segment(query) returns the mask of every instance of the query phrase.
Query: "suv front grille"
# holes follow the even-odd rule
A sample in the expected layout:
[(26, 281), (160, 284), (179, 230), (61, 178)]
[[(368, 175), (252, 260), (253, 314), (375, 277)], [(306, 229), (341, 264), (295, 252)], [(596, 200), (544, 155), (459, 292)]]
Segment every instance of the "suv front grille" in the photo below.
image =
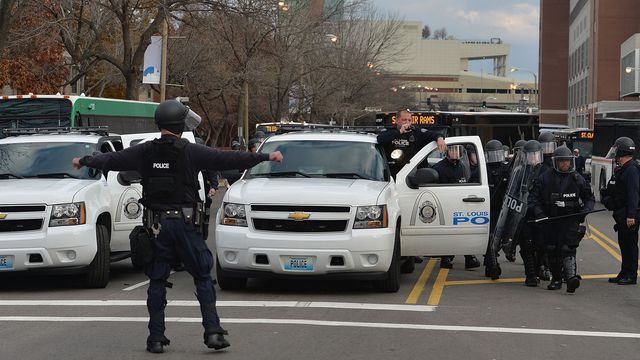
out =
[(283, 212), (294, 212), (298, 211), (309, 212), (319, 212), (346, 213), (350, 213), (350, 207), (346, 206), (315, 206), (293, 205), (252, 205), (251, 208), (252, 211), (260, 211)]
[(254, 226), (257, 230), (289, 232), (340, 232), (345, 230), (349, 220), (314, 220), (298, 221), (290, 220), (268, 219), (253, 219)]
[(0, 206), (0, 212), (41, 212), (45, 211), (46, 207), (47, 206), (41, 205), (28, 205), (24, 206), (20, 205), (2, 205), (4, 206)]
[(4, 220), (0, 221), (0, 232), (11, 232), (24, 231), (37, 230), (41, 229), (43, 223), (43, 219), (29, 219), (25, 220)]

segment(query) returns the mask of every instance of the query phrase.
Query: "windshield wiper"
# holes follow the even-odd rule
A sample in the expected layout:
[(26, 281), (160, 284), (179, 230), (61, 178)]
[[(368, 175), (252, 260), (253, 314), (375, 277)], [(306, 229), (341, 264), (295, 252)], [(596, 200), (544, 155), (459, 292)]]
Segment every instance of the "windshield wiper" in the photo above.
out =
[(72, 178), (76, 179), (79, 178), (75, 176), (68, 173), (62, 172), (58, 172), (60, 173), (50, 173), (38, 174), (30, 177), (41, 178)]
[(325, 173), (327, 174), (322, 174), (327, 177), (344, 178), (351, 178), (351, 179), (355, 177), (361, 179), (371, 180), (375, 180), (374, 178), (356, 173)]
[(8, 178), (21, 179), (24, 177), (10, 173), (2, 173), (1, 175), (0, 173), (0, 178)]
[(303, 172), (297, 171), (284, 171), (282, 172), (275, 172), (265, 173), (251, 174), (252, 177), (283, 177), (299, 175), (309, 178), (311, 176)]

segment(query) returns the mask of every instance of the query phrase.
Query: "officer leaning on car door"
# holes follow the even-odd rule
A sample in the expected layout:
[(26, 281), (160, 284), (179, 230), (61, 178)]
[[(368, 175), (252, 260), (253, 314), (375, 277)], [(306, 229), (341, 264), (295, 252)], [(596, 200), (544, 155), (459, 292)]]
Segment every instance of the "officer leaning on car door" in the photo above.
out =
[(220, 320), (216, 310), (216, 297), (213, 282), (210, 274), (213, 264), (213, 257), (202, 237), (202, 201), (199, 197), (197, 174), (203, 170), (242, 169), (251, 167), (263, 161), (282, 161), (282, 155), (279, 151), (268, 154), (230, 151), (218, 151), (205, 146), (191, 143), (181, 137), (183, 129), (193, 130), (200, 122), (199, 117), (179, 101), (171, 100), (162, 103), (156, 108), (155, 121), (161, 132), (161, 137), (120, 151), (73, 159), (74, 168), (86, 166), (104, 171), (116, 171), (137, 170), (142, 176), (143, 197), (140, 202), (145, 206), (145, 226), (152, 229), (152, 244), (155, 250), (143, 270), (150, 280), (147, 303), (149, 315), (147, 351), (162, 354), (164, 345), (169, 345), (169, 341), (165, 336), (165, 325), (166, 287), (172, 287), (168, 280), (172, 265), (181, 261), (192, 276), (197, 290), (196, 295), (200, 305), (204, 330), (204, 342), (207, 347), (218, 350), (229, 346), (229, 342), (223, 336), (227, 333), (220, 325)]

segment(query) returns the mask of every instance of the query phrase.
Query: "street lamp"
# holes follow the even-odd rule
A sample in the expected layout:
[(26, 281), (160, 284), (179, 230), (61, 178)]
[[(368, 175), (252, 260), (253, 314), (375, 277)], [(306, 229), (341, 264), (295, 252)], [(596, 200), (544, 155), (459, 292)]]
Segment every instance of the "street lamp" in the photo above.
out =
[(626, 73), (629, 74), (634, 71), (635, 71), (635, 68), (631, 67), (626, 67), (625, 70)]
[(510, 72), (514, 72), (518, 71), (527, 72), (533, 75), (534, 79), (534, 91), (536, 94), (536, 98), (535, 96), (536, 101), (533, 103), (537, 106), (535, 107), (538, 107), (538, 88), (537, 75), (532, 71), (525, 69), (513, 67), (510, 70)]

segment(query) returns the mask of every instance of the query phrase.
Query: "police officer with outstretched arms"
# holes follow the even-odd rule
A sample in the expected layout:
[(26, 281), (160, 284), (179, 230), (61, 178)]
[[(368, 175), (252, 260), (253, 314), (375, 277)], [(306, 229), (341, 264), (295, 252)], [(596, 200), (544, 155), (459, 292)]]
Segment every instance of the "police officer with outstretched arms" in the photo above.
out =
[(613, 217), (615, 221), (614, 230), (617, 231), (622, 260), (621, 269), (617, 276), (609, 279), (609, 283), (616, 283), (620, 285), (633, 285), (637, 283), (638, 260), (638, 226), (640, 218), (640, 167), (634, 158), (635, 144), (631, 138), (621, 137), (616, 140), (607, 157), (616, 161), (617, 166), (611, 179), (602, 195), (602, 201), (607, 209), (613, 211)]
[(204, 327), (204, 342), (207, 347), (218, 350), (229, 346), (216, 309), (216, 294), (210, 273), (213, 265), (213, 256), (202, 237), (203, 212), (202, 201), (199, 197), (197, 173), (204, 170), (238, 169), (251, 167), (263, 161), (283, 161), (281, 152), (267, 154), (258, 153), (219, 151), (200, 145), (190, 143), (181, 137), (184, 129), (193, 130), (199, 123), (199, 117), (179, 101), (169, 100), (160, 104), (155, 111), (155, 121), (161, 132), (160, 138), (134, 146), (118, 152), (101, 154), (72, 159), (75, 168), (86, 166), (106, 172), (110, 170), (119, 171), (136, 170), (141, 174), (143, 191), (141, 202), (145, 207), (144, 224), (149, 231), (151, 253), (135, 254), (132, 246), (132, 259), (144, 257), (144, 272), (150, 279), (147, 302), (149, 316), (147, 346), (147, 352), (162, 353), (164, 346), (169, 345), (169, 340), (165, 336), (165, 324), (166, 288), (171, 286), (168, 280), (172, 265), (181, 262), (194, 279)]
[(560, 146), (554, 151), (552, 156), (553, 170), (548, 170), (540, 175), (529, 194), (529, 201), (528, 206), (535, 219), (541, 223), (548, 259), (552, 274), (552, 282), (546, 287), (550, 290), (557, 290), (562, 287), (563, 277), (567, 284), (567, 292), (572, 293), (580, 286), (580, 278), (577, 273), (576, 250), (585, 232), (584, 226), (580, 225), (584, 218), (584, 213), (593, 210), (595, 200), (589, 184), (587, 184), (583, 177), (575, 171), (575, 158), (571, 150), (564, 146)]

